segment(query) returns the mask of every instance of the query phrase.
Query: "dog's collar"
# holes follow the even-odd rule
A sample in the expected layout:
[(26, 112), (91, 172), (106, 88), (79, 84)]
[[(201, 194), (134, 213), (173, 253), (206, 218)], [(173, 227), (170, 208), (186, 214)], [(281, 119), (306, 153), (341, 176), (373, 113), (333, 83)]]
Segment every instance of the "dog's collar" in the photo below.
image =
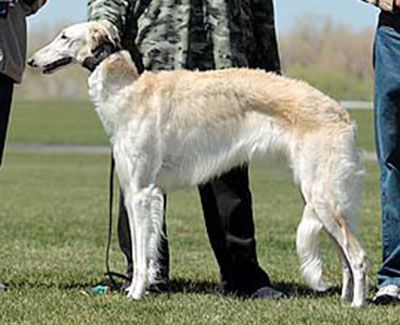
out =
[(82, 66), (87, 69), (91, 72), (93, 72), (100, 63), (105, 59), (112, 54), (117, 52), (121, 50), (121, 48), (120, 47), (110, 43), (103, 43), (97, 47), (91, 52), (93, 52), (93, 56), (85, 58), (83, 62), (82, 61)]

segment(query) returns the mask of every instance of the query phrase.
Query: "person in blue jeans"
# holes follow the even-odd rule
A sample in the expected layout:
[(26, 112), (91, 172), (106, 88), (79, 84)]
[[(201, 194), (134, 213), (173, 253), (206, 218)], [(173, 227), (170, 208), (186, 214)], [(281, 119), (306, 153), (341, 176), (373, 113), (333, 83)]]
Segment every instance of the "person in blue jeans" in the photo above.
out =
[(371, 301), (376, 304), (385, 304), (395, 302), (400, 302), (400, 0), (391, 1), (392, 6), (381, 11), (375, 38), (374, 50), (375, 88), (375, 117), (375, 130), (377, 153), (380, 170), (380, 187), (382, 231), (382, 263), (377, 274), (378, 291)]

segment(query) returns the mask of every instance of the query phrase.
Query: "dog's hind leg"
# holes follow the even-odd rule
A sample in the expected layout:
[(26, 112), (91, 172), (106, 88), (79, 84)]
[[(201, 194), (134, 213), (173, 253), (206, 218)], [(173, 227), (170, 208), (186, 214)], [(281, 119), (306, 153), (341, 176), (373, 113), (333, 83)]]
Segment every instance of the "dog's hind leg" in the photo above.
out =
[(331, 287), (331, 284), (323, 280), (321, 260), (319, 254), (319, 250), (317, 238), (319, 233), (323, 226), (316, 216), (310, 205), (306, 204), (304, 208), (302, 219), (297, 229), (296, 238), (296, 246), (297, 252), (300, 262), (300, 268), (303, 276), (310, 287), (315, 290), (321, 292), (325, 291)]
[(151, 223), (151, 230), (149, 242), (149, 264), (148, 281), (149, 285), (157, 283), (159, 281), (160, 273), (159, 257), (160, 253), (159, 249), (160, 245), (160, 240), (165, 234), (163, 233), (164, 211), (164, 196), (162, 192), (159, 188), (155, 187), (152, 191), (151, 196), (152, 196), (151, 205), (151, 213), (150, 217)]
[(162, 230), (163, 216), (164, 198), (161, 190), (153, 185), (151, 185), (134, 193), (127, 203), (130, 207), (132, 213), (129, 217), (130, 225), (132, 225), (131, 230), (135, 239), (132, 249), (133, 253), (136, 257), (134, 267), (134, 272), (132, 285), (128, 289), (128, 297), (135, 299), (140, 299), (145, 292), (149, 285), (157, 282), (159, 274), (159, 245), (160, 239), (163, 234)]
[(129, 287), (126, 288), (128, 295), (132, 294), (136, 285), (136, 282), (138, 278), (137, 270), (136, 266), (138, 265), (136, 247), (137, 249), (137, 242), (136, 233), (134, 225), (134, 221), (133, 216), (134, 210), (132, 206), (131, 201), (132, 199), (130, 194), (126, 193), (124, 193), (125, 202), (125, 206), (127, 210), (128, 219), (129, 223), (129, 229), (131, 236), (131, 252), (132, 260), (134, 268), (133, 267), (132, 281)]
[[(321, 292), (328, 290), (333, 285), (329, 282), (325, 282), (322, 273), (322, 264), (320, 259), (317, 238), (318, 234), (323, 227), (323, 226), (309, 205), (306, 205), (303, 213), (303, 217), (297, 229), (296, 246), (301, 266), (301, 271), (308, 285), (315, 290)], [(333, 243), (335, 244), (339, 258), (341, 263), (343, 280), (342, 285), (342, 291), (341, 298), (345, 301), (351, 301), (353, 294), (353, 277), (351, 268), (341, 248), (335, 239), (331, 237)]]
[(331, 238), (334, 243), (335, 243), (336, 249), (338, 254), (342, 269), (342, 284), (341, 299), (344, 301), (351, 302), (353, 298), (354, 283), (353, 274), (350, 266), (345, 254), (340, 246), (334, 238)]
[(354, 283), (352, 306), (355, 307), (360, 307), (365, 304), (366, 286), (366, 280), (367, 260), (365, 252), (351, 230), (347, 222), (338, 209), (335, 209), (333, 205), (327, 200), (322, 200), (321, 198), (316, 202), (314, 201), (312, 205), (319, 219), (324, 226), (327, 232), (329, 233), (339, 246), (343, 253), (343, 257), (346, 258), (347, 262), (351, 269), (353, 275)]

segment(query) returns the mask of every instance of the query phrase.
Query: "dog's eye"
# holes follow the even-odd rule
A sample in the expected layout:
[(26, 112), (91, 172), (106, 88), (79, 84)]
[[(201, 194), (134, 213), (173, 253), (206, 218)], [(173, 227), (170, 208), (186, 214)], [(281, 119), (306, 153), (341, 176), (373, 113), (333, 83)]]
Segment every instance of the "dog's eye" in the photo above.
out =
[(67, 40), (68, 38), (65, 34), (61, 34), (61, 37), (59, 37), (63, 40)]

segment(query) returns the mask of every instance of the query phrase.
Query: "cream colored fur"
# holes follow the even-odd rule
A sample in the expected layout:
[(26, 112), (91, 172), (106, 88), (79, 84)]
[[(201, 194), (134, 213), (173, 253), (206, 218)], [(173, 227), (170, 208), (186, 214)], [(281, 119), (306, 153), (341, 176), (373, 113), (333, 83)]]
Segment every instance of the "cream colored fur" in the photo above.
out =
[[(296, 243), (302, 272), (310, 286), (316, 290), (326, 290), (329, 285), (323, 280), (316, 236), (324, 228), (337, 245), (343, 268), (342, 298), (351, 301), (353, 306), (359, 307), (365, 303), (367, 262), (365, 253), (349, 226), (350, 219), (355, 216), (360, 200), (362, 169), (359, 152), (355, 143), (356, 129), (347, 112), (335, 101), (303, 82), (261, 71), (245, 69), (230, 69), (206, 72), (174, 71), (154, 73), (147, 72), (139, 76), (128, 53), (122, 50), (104, 60), (89, 77), (89, 93), (104, 127), (110, 138), (120, 182), (129, 216), (134, 264), (134, 280), (128, 291), (128, 297), (140, 299), (157, 273), (157, 247), (161, 233), (163, 194), (175, 189), (203, 183), (239, 165), (247, 163), (255, 156), (285, 155), (305, 202), (303, 217), (298, 228)], [(40, 51), (33, 57), (38, 67), (51, 60), (42, 53), (51, 53), (51, 47)], [(82, 35), (90, 35), (90, 22), (70, 27), (83, 30)]]

